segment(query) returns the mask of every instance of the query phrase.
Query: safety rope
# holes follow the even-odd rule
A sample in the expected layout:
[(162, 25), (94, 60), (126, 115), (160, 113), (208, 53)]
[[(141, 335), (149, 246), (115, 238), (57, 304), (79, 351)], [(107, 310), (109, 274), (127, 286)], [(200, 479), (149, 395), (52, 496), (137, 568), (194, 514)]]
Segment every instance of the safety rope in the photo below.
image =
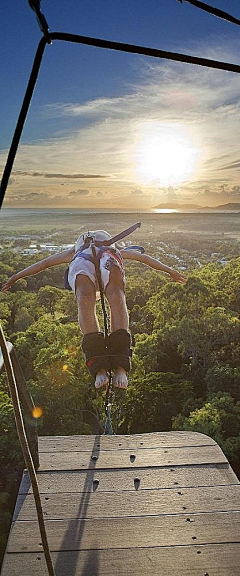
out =
[[(198, 0), (184, 0), (187, 2), (213, 15), (230, 22), (235, 24), (240, 25), (240, 20), (236, 18), (230, 14), (215, 7), (213, 7), (205, 3)], [(183, 0), (177, 0), (178, 2), (183, 3)]]
[(27, 438), (20, 404), (17, 386), (11, 359), (7, 347), (7, 345), (1, 325), (0, 326), (0, 344), (7, 374), (12, 402), (13, 405), (17, 431), (25, 462), (32, 485), (34, 498), (36, 507), (41, 538), (49, 576), (55, 576), (55, 571), (53, 565), (48, 542), (44, 520), (43, 513), (38, 484), (37, 477)]

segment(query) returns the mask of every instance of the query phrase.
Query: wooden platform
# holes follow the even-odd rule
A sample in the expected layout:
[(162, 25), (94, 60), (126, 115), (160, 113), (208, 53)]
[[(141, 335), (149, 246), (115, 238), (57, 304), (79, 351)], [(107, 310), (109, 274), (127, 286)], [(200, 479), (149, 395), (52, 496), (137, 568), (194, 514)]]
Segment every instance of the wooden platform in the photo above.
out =
[[(40, 463), (38, 477), (48, 537), (57, 576), (106, 576), (112, 573), (116, 576), (240, 576), (240, 484), (218, 445), (210, 438), (201, 434), (188, 432), (169, 432), (127, 436), (96, 436), (43, 437), (39, 439)], [(24, 472), (1, 576), (48, 576), (36, 516), (35, 506), (27, 472)]]

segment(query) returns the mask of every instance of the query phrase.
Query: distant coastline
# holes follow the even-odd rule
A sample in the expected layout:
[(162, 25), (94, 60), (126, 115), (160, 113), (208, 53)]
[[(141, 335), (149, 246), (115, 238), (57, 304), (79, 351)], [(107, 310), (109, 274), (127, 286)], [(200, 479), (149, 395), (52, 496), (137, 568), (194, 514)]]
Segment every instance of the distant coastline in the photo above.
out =
[(221, 211), (226, 212), (231, 211), (240, 212), (240, 203), (228, 203), (212, 207), (208, 206), (203, 206), (192, 204), (184, 204), (168, 203), (164, 203), (158, 205), (153, 208), (155, 210), (171, 210), (183, 212), (184, 210), (209, 211)]
[(225, 212), (227, 213), (240, 212), (240, 203), (228, 203), (216, 206), (202, 206), (194, 204), (161, 203), (156, 206), (144, 209), (142, 208), (131, 209), (113, 208), (79, 208), (65, 207), (61, 208), (49, 207), (7, 207), (3, 206), (0, 211), (0, 219), (5, 217), (21, 215), (22, 214), (34, 215), (47, 214), (58, 214), (73, 215), (80, 214), (84, 215), (99, 214), (136, 214), (140, 213), (145, 214), (164, 213), (168, 214), (175, 213), (202, 213), (200, 212), (208, 213)]
[(14, 215), (26, 213), (34, 215), (45, 214), (67, 214), (65, 215), (76, 214), (88, 215), (95, 214), (132, 213), (152, 213), (154, 209), (134, 209), (100, 208), (79, 208), (65, 207), (61, 208), (49, 207), (10, 207), (2, 207), (0, 211), (0, 220), (2, 215), (4, 217), (15, 214)]

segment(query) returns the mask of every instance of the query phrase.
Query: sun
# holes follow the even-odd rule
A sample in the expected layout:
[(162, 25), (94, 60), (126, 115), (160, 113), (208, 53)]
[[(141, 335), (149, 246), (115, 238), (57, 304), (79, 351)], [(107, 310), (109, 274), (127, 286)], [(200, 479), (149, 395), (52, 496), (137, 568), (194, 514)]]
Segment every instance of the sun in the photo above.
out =
[(163, 125), (159, 123), (148, 122), (141, 130), (138, 139), (138, 143), (136, 147), (136, 169), (138, 176), (142, 182), (155, 182), (162, 186), (178, 185), (191, 177), (196, 170), (198, 155), (198, 150), (189, 137), (184, 132), (184, 128), (171, 125)]

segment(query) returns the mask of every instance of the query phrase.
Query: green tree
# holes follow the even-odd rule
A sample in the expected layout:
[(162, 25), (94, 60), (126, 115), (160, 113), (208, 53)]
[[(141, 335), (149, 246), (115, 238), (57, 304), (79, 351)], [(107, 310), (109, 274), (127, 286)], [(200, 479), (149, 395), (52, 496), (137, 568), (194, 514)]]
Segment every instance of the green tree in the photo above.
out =
[(20, 333), (15, 342), (18, 357), (35, 402), (43, 408), (43, 416), (40, 423), (43, 434), (75, 434), (86, 433), (90, 431), (84, 422), (84, 410), (92, 410), (93, 404), (92, 392), (89, 395), (89, 385), (95, 396), (96, 393), (86, 368), (82, 351), (80, 347), (81, 341), (78, 324), (71, 323), (63, 324), (55, 320), (50, 316), (44, 316), (27, 329), (25, 333)]
[(219, 392), (225, 392), (230, 394), (236, 401), (240, 400), (240, 367), (233, 367), (229, 365), (223, 365), (215, 364), (207, 371), (205, 379), (208, 393), (211, 394)]
[(192, 397), (192, 386), (190, 382), (184, 380), (178, 375), (171, 373), (152, 372), (148, 374), (139, 381), (131, 381), (127, 391), (124, 412), (124, 421), (121, 428), (121, 432), (138, 433), (166, 430), (171, 430), (172, 418), (182, 410), (184, 411), (186, 406)]
[(55, 318), (55, 314), (58, 303), (60, 298), (62, 294), (61, 290), (53, 286), (45, 286), (40, 288), (37, 299), (39, 305), (44, 307), (45, 310), (51, 314), (53, 318)]
[(8, 394), (0, 390), (0, 459), (1, 467), (7, 467), (13, 464), (22, 465), (23, 459), (18, 439), (15, 422), (12, 403), (10, 398)]
[(206, 372), (221, 354), (221, 350), (231, 342), (237, 344), (239, 336), (240, 321), (232, 314), (227, 312), (222, 308), (216, 308), (212, 307), (207, 309), (204, 315), (199, 318), (184, 318), (179, 322), (174, 325), (166, 325), (163, 331), (163, 336), (164, 340), (168, 339), (171, 343), (176, 345), (179, 353), (185, 361), (190, 362), (192, 368), (199, 366), (202, 370)]
[(24, 330), (33, 323), (35, 319), (41, 315), (44, 311), (37, 304), (36, 295), (32, 293), (28, 293), (25, 291), (20, 291), (18, 292), (9, 292), (5, 294), (0, 294), (0, 306), (3, 306), (5, 323), (5, 328), (9, 337), (15, 332), (20, 330)]
[(64, 290), (66, 291), (62, 291), (62, 294), (60, 302), (59, 300), (58, 308), (59, 312), (64, 313), (64, 315), (61, 320), (61, 321), (66, 323), (71, 322), (77, 322), (78, 320), (78, 312), (75, 298), (73, 292), (68, 290)]
[(8, 323), (11, 316), (11, 311), (7, 301), (3, 301), (5, 300), (1, 298), (2, 295), (0, 294), (0, 315), (1, 323), (3, 330), (7, 329)]
[(145, 333), (136, 335), (135, 340), (134, 355), (137, 361), (143, 361), (144, 369), (146, 373), (153, 372), (181, 372), (182, 361), (178, 353), (177, 346), (169, 340), (163, 338), (163, 332), (160, 330), (154, 332), (150, 335)]
[(230, 394), (220, 392), (211, 397), (202, 407), (191, 412), (188, 417), (184, 416), (180, 414), (173, 419), (173, 429), (191, 430), (205, 434), (214, 439), (222, 448), (228, 457), (234, 460), (239, 460), (240, 452), (239, 453), (240, 444), (239, 440), (240, 436), (240, 402), (235, 402)]

